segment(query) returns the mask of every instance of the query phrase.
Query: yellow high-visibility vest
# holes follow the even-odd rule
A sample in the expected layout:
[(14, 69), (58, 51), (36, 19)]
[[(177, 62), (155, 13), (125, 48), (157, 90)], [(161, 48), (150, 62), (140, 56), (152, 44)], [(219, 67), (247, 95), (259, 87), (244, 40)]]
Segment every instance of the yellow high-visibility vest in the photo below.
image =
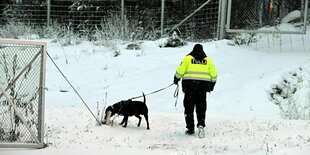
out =
[(193, 56), (189, 55), (187, 55), (187, 56), (183, 58), (181, 65), (177, 68), (175, 76), (179, 79), (181, 78), (184, 80), (200, 80), (205, 81), (216, 82), (217, 78), (217, 72), (211, 59), (212, 58), (207, 57), (202, 60), (196, 60)]

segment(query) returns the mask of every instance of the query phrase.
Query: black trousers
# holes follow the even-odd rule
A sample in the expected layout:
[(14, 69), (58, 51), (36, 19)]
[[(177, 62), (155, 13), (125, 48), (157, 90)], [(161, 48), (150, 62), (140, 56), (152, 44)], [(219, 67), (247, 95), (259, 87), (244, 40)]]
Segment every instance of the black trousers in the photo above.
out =
[(206, 92), (197, 93), (193, 93), (185, 92), (184, 100), (183, 102), (185, 110), (184, 113), (185, 117), (186, 127), (188, 130), (194, 130), (195, 125), (194, 124), (194, 109), (196, 109), (196, 113), (198, 124), (197, 122), (197, 127), (200, 126), (206, 127), (205, 126), (205, 120), (207, 107), (206, 96)]

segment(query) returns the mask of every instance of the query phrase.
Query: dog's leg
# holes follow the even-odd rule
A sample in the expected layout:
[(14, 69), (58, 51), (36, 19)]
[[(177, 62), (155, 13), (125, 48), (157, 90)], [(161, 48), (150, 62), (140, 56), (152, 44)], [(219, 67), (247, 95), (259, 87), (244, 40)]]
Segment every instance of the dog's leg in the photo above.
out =
[(118, 125), (123, 125), (125, 122), (125, 116), (124, 116), (120, 124)]
[(126, 128), (127, 127), (128, 119), (129, 116), (124, 116), (125, 121), (123, 127)]
[(149, 126), (148, 115), (149, 114), (145, 114), (144, 116), (147, 124), (147, 130), (150, 130)]
[(140, 127), (141, 120), (141, 116), (139, 115), (135, 115), (139, 120), (137, 127)]
[(114, 124), (114, 120), (120, 115), (116, 114), (116, 116), (115, 114), (111, 122), (111, 126), (115, 125)]

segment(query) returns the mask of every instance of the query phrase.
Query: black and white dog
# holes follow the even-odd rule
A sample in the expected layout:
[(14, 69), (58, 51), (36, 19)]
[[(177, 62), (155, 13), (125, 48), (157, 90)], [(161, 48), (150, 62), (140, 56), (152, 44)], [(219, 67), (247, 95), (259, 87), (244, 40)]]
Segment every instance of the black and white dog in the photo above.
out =
[(144, 93), (143, 94), (144, 101), (132, 101), (131, 99), (127, 100), (123, 100), (112, 105), (106, 108), (104, 118), (102, 123), (105, 124), (110, 124), (110, 119), (113, 115), (117, 114), (123, 116), (124, 116), (122, 122), (121, 121), (120, 125), (123, 125), (123, 127), (127, 127), (128, 117), (132, 116), (136, 116), (139, 120), (138, 124), (137, 126), (139, 127), (141, 123), (141, 119), (142, 119), (140, 115), (144, 115), (147, 124), (147, 128), (149, 131), (148, 113), (148, 109), (146, 105), (146, 99)]

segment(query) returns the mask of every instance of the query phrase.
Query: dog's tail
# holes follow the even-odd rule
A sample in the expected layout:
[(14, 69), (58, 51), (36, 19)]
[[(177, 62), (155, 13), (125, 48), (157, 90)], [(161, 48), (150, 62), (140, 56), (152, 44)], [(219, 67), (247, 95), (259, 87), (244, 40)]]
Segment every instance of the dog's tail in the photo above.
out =
[(143, 101), (144, 104), (146, 104), (146, 98), (144, 93), (142, 92), (144, 100)]

